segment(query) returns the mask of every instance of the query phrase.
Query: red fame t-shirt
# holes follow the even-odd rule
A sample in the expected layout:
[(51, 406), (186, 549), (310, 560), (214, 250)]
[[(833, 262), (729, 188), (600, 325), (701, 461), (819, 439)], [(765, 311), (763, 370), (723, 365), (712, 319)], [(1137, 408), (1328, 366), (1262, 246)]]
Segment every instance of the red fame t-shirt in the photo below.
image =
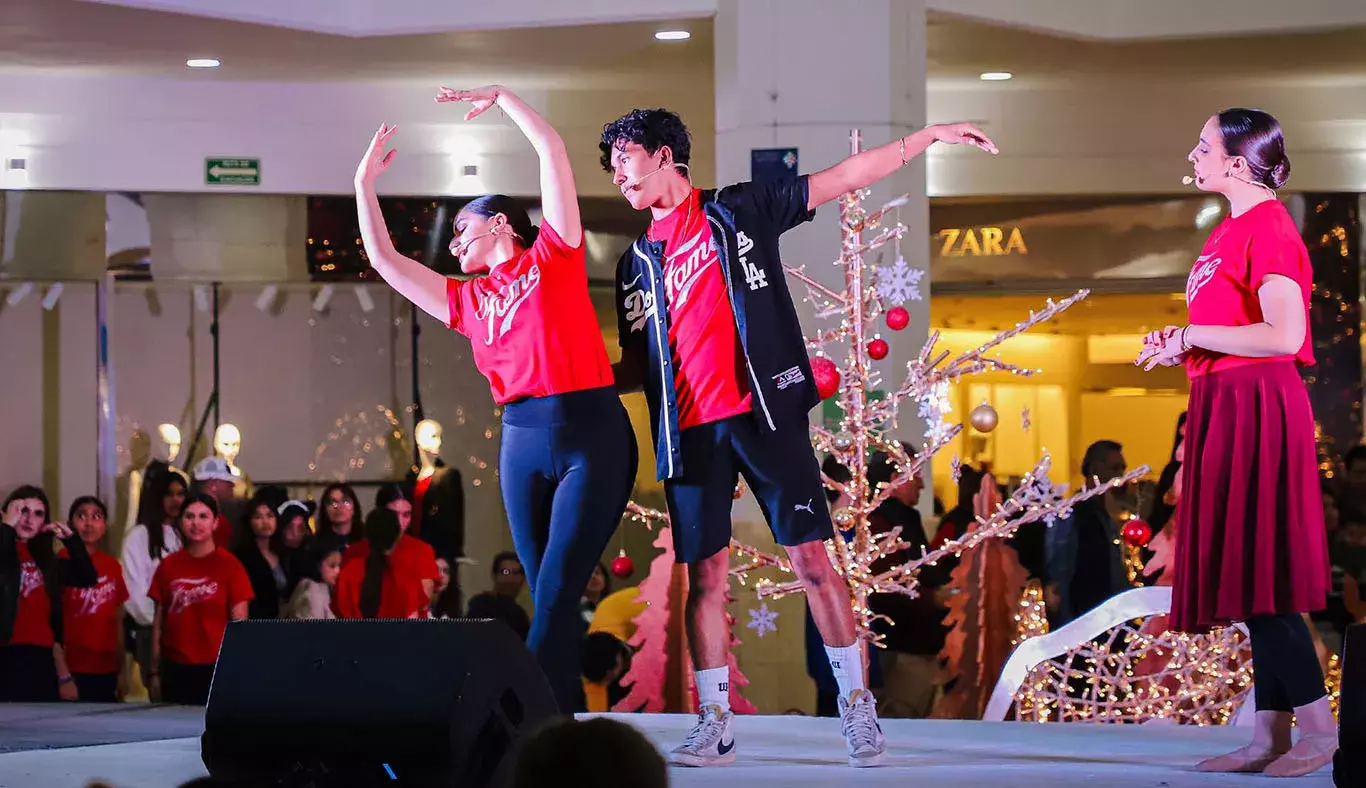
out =
[(1312, 268), (1306, 247), (1289, 213), (1279, 200), (1269, 200), (1255, 206), (1240, 216), (1227, 218), (1212, 231), (1188, 278), (1186, 293), (1189, 324), (1194, 325), (1243, 326), (1263, 322), (1263, 316), (1257, 292), (1267, 275), (1274, 274), (1289, 278), (1300, 286), (1304, 305), (1306, 329), (1304, 341), (1296, 354), (1273, 357), (1254, 358), (1222, 354), (1202, 349), (1191, 350), (1185, 360), (1188, 377), (1193, 378), (1240, 366), (1291, 360), (1303, 367), (1315, 364), (1308, 318), (1312, 286)]
[(470, 338), (475, 365), (489, 381), (495, 403), (503, 404), (527, 397), (541, 397), (614, 385), (614, 381), (597, 316), (589, 295), (583, 243), (571, 250), (549, 224), (543, 222), (533, 245), (520, 256), (469, 282), (448, 278), (449, 327)]
[[(382, 580), (380, 605), (376, 617), (402, 619), (427, 617), (430, 601), (421, 584), (421, 579), (403, 564), (392, 559), (396, 553), (391, 553), (389, 563)], [(340, 619), (363, 619), (360, 605), (361, 592), (366, 568), (365, 560), (347, 562), (343, 567), (337, 581), (334, 599), (334, 611)]]
[(54, 643), (54, 634), (51, 627), (51, 605), (42, 574), (39, 570), (26, 542), (16, 542), (20, 567), (19, 596), (13, 630), (9, 644), (52, 647)]
[(62, 593), (62, 611), (66, 658), (70, 672), (80, 674), (108, 674), (120, 672), (123, 657), (122, 628), (123, 604), (129, 597), (120, 563), (110, 555), (91, 549), (90, 556), (98, 577), (96, 585), (86, 588), (66, 587)]
[[(433, 548), (427, 543), (405, 533), (400, 535), (399, 539), (390, 555), (391, 561), (419, 580), (437, 580), (440, 575)], [(343, 555), (343, 567), (358, 560), (362, 565), (370, 553), (368, 539), (361, 539), (348, 547)]]
[(203, 558), (195, 558), (186, 548), (164, 557), (153, 577), (148, 596), (164, 611), (161, 653), (163, 658), (184, 665), (214, 665), (234, 605), (254, 599), (254, 594), (247, 573), (238, 559), (220, 546)]
[(674, 367), (680, 430), (720, 420), (751, 411), (751, 398), (741, 344), (711, 228), (701, 205), (700, 190), (696, 190), (667, 216), (652, 223), (647, 237), (665, 242), (664, 271), (665, 288), (669, 317), (669, 337)]

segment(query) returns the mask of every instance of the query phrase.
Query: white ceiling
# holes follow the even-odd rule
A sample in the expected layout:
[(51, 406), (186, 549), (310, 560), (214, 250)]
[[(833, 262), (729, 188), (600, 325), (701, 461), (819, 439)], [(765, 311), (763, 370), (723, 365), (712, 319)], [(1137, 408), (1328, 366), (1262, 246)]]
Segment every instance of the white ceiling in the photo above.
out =
[(686, 42), (658, 42), (652, 37), (659, 24), (642, 22), (548, 28), (537, 27), (359, 38), (75, 0), (0, 0), (0, 70), (17, 71), (36, 69), (98, 75), (185, 76), (188, 57), (215, 57), (224, 62), (221, 69), (195, 72), (196, 79), (302, 81), (438, 77), (469, 79), (477, 74), (526, 87), (624, 88), (685, 75), (711, 77), (712, 49), (710, 19), (683, 24), (694, 36)]
[(1090, 82), (1101, 80), (1158, 79), (1216, 79), (1228, 81), (1366, 76), (1366, 27), (1352, 27), (1326, 31), (1234, 36), (1179, 40), (1111, 41), (1087, 40), (984, 23), (943, 15), (930, 17), (927, 38), (929, 72), (934, 79), (976, 79), (984, 71), (1011, 71), (1024, 81), (1040, 80)]
[[(224, 60), (224, 68), (195, 75), (204, 79), (296, 81), (440, 77), (471, 80), (487, 78), (527, 86), (607, 90), (658, 86), (662, 80), (709, 80), (713, 66), (712, 20), (691, 19), (669, 25), (689, 28), (694, 38), (681, 44), (654, 41), (659, 22), (630, 22), (562, 27), (531, 27), (359, 38), (79, 0), (0, 0), (0, 70), (66, 71), (94, 75), (118, 74), (185, 76), (184, 59), (204, 55)], [(947, 82), (974, 81), (983, 70), (1007, 70), (1017, 74), (1019, 85), (1039, 80), (1070, 82), (1120, 82), (1137, 79), (1274, 79), (1366, 77), (1366, 26), (1327, 31), (1180, 40), (1118, 42), (1076, 38), (985, 23), (943, 14), (931, 14), (927, 35), (927, 58), (931, 79)]]

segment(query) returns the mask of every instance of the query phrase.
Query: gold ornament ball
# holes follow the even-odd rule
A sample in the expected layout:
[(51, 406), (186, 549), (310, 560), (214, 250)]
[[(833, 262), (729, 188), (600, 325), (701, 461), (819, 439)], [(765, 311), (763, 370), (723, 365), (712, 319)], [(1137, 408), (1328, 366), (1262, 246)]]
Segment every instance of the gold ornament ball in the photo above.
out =
[(840, 432), (834, 437), (833, 444), (834, 448), (841, 451), (845, 451), (849, 449), (853, 446), (853, 438), (848, 432)]
[(969, 420), (974, 429), (983, 433), (988, 433), (994, 430), (1000, 421), (997, 411), (989, 404), (984, 402), (972, 410), (969, 415)]
[(832, 513), (832, 517), (835, 524), (842, 529), (846, 529), (854, 523), (854, 517), (851, 511), (846, 508), (841, 508), (836, 510)]

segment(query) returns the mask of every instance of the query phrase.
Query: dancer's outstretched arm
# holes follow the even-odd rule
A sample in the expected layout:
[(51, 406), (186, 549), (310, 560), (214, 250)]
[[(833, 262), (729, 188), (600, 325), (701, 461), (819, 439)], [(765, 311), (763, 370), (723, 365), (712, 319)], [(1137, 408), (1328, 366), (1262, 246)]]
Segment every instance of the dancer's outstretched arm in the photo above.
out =
[(459, 90), (443, 87), (436, 98), (438, 102), (468, 101), (474, 106), (464, 117), (469, 121), (495, 105), (504, 111), (530, 141), (539, 158), (543, 218), (560, 236), (569, 248), (578, 248), (583, 236), (575, 183), (564, 142), (558, 132), (537, 112), (507, 88), (498, 84), (469, 90)]
[(951, 144), (968, 144), (993, 154), (999, 153), (996, 145), (979, 129), (971, 123), (959, 123), (930, 126), (882, 146), (851, 156), (831, 167), (811, 175), (809, 181), (808, 209), (813, 210), (845, 193), (866, 187), (886, 177), (923, 152), (936, 142)]
[(388, 284), (423, 311), (445, 324), (450, 322), (446, 277), (419, 262), (399, 253), (394, 246), (382, 214), (374, 185), (375, 179), (387, 169), (397, 151), (384, 151), (385, 146), (397, 129), (386, 124), (377, 131), (355, 174), (355, 186), (360, 229), (365, 251), (371, 264)]

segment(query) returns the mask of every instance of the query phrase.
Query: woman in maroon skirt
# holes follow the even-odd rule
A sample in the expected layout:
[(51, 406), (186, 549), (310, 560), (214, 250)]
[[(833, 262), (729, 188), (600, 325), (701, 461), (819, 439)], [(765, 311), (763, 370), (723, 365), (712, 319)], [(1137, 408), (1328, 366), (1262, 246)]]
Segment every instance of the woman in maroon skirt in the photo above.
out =
[[(1199, 189), (1226, 197), (1231, 215), (1213, 230), (1189, 276), (1186, 291), (1189, 325), (1152, 332), (1136, 363), (1147, 366), (1184, 364), (1191, 382), (1170, 623), (1173, 630), (1195, 633), (1242, 621), (1250, 632), (1255, 674), (1256, 726), (1251, 745), (1198, 764), (1200, 771), (1257, 772), (1286, 777), (1307, 774), (1329, 763), (1337, 747), (1337, 731), (1313, 642), (1302, 614), (1324, 608), (1330, 578), (1311, 407), (1297, 367), (1314, 364), (1307, 326), (1312, 273), (1307, 250), (1290, 215), (1275, 194), (1291, 172), (1280, 125), (1271, 115), (1257, 110), (1231, 109), (1210, 117), (1190, 158)], [(1292, 747), (1292, 714), (1301, 734)]]

